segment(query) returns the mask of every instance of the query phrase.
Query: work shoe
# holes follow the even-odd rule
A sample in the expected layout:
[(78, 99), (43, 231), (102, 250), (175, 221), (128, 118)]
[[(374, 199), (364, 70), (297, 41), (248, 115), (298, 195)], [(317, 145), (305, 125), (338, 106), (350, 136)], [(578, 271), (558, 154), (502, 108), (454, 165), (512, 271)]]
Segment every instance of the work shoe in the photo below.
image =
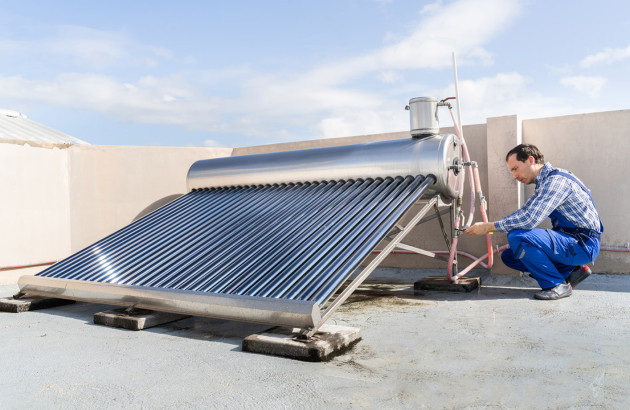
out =
[(591, 274), (592, 272), (587, 265), (580, 265), (575, 268), (566, 280), (571, 284), (571, 288), (574, 288)]
[(563, 298), (568, 297), (572, 294), (571, 284), (565, 281), (553, 288), (540, 291), (534, 295), (534, 299), (545, 300), (555, 300)]

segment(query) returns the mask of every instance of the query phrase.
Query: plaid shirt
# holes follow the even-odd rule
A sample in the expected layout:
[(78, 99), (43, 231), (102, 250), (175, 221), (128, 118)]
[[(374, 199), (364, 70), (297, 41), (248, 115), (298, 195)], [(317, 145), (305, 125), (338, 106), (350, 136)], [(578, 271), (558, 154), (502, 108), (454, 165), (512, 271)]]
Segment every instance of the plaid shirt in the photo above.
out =
[[(542, 223), (555, 209), (577, 227), (592, 229), (600, 232), (600, 218), (589, 195), (575, 182), (561, 175), (546, 176), (554, 169), (548, 161), (543, 167), (535, 180), (536, 187), (534, 193), (520, 209), (496, 222), (495, 226), (498, 231), (507, 232), (516, 229), (530, 230)], [(569, 173), (561, 168), (557, 170)]]

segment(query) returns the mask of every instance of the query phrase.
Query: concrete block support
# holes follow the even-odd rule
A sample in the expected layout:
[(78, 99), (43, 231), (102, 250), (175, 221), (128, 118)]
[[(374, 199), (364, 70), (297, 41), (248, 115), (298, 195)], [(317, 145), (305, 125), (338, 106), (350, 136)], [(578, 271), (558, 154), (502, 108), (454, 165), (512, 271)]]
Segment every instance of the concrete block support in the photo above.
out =
[(436, 291), (459, 292), (470, 292), (480, 287), (481, 285), (481, 277), (463, 277), (452, 283), (446, 276), (430, 276), (414, 282), (414, 295), (423, 295), (425, 291)]
[(95, 313), (93, 319), (95, 324), (122, 328), (130, 330), (141, 330), (178, 320), (190, 317), (190, 316), (175, 314), (171, 313), (154, 311), (145, 309), (132, 309), (120, 308), (108, 311)]
[(316, 362), (326, 361), (348, 350), (361, 340), (360, 332), (358, 328), (324, 324), (310, 340), (301, 340), (297, 339), (299, 329), (294, 329), (279, 327), (274, 328), (267, 332), (248, 336), (243, 340), (242, 347), (243, 351), (286, 357), (303, 361)]
[[(519, 117), (515, 115), (510, 116), (487, 118), (487, 150), (488, 166), (487, 170), (488, 180), (488, 217), (490, 221), (495, 221), (513, 212), (523, 204), (524, 192), (523, 185), (513, 180), (511, 175), (508, 171), (505, 160), (506, 153), (515, 146), (522, 143), (522, 123)], [(495, 254), (494, 263), (491, 273), (512, 274), (515, 272), (502, 263), (499, 255)], [(493, 245), (502, 245), (507, 244), (507, 236), (502, 233), (494, 233), (493, 238)]]
[(50, 308), (75, 303), (75, 301), (63, 299), (34, 296), (30, 297), (28, 296), (24, 296), (17, 299), (13, 297), (0, 298), (0, 311), (15, 313), (19, 313), (36, 310)]

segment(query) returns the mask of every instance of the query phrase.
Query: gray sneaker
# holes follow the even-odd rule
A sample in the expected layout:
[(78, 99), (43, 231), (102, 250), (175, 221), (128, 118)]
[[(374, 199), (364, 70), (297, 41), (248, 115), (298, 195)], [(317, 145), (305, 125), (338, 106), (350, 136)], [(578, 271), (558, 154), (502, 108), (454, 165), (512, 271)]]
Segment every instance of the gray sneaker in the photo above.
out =
[(544, 300), (555, 300), (563, 298), (568, 297), (572, 294), (572, 289), (570, 284), (566, 282), (562, 282), (562, 283), (553, 288), (541, 291), (535, 294), (534, 297), (535, 299)]

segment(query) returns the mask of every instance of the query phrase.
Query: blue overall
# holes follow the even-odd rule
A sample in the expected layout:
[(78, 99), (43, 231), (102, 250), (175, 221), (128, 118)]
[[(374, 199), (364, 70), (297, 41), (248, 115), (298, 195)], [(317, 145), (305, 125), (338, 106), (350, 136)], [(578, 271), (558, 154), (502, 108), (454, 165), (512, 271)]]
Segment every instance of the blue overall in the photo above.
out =
[[(502, 260), (507, 267), (524, 272), (529, 272), (538, 283), (542, 289), (550, 289), (565, 281), (575, 267), (595, 260), (600, 250), (600, 234), (604, 231), (600, 220), (600, 232), (589, 229), (578, 228), (555, 209), (549, 216), (553, 226), (553, 230), (536, 228), (529, 230), (514, 229), (507, 234), (509, 246), (502, 254)], [(578, 183), (582, 189), (589, 193), (582, 183), (570, 174), (555, 170), (548, 175), (561, 175)]]

